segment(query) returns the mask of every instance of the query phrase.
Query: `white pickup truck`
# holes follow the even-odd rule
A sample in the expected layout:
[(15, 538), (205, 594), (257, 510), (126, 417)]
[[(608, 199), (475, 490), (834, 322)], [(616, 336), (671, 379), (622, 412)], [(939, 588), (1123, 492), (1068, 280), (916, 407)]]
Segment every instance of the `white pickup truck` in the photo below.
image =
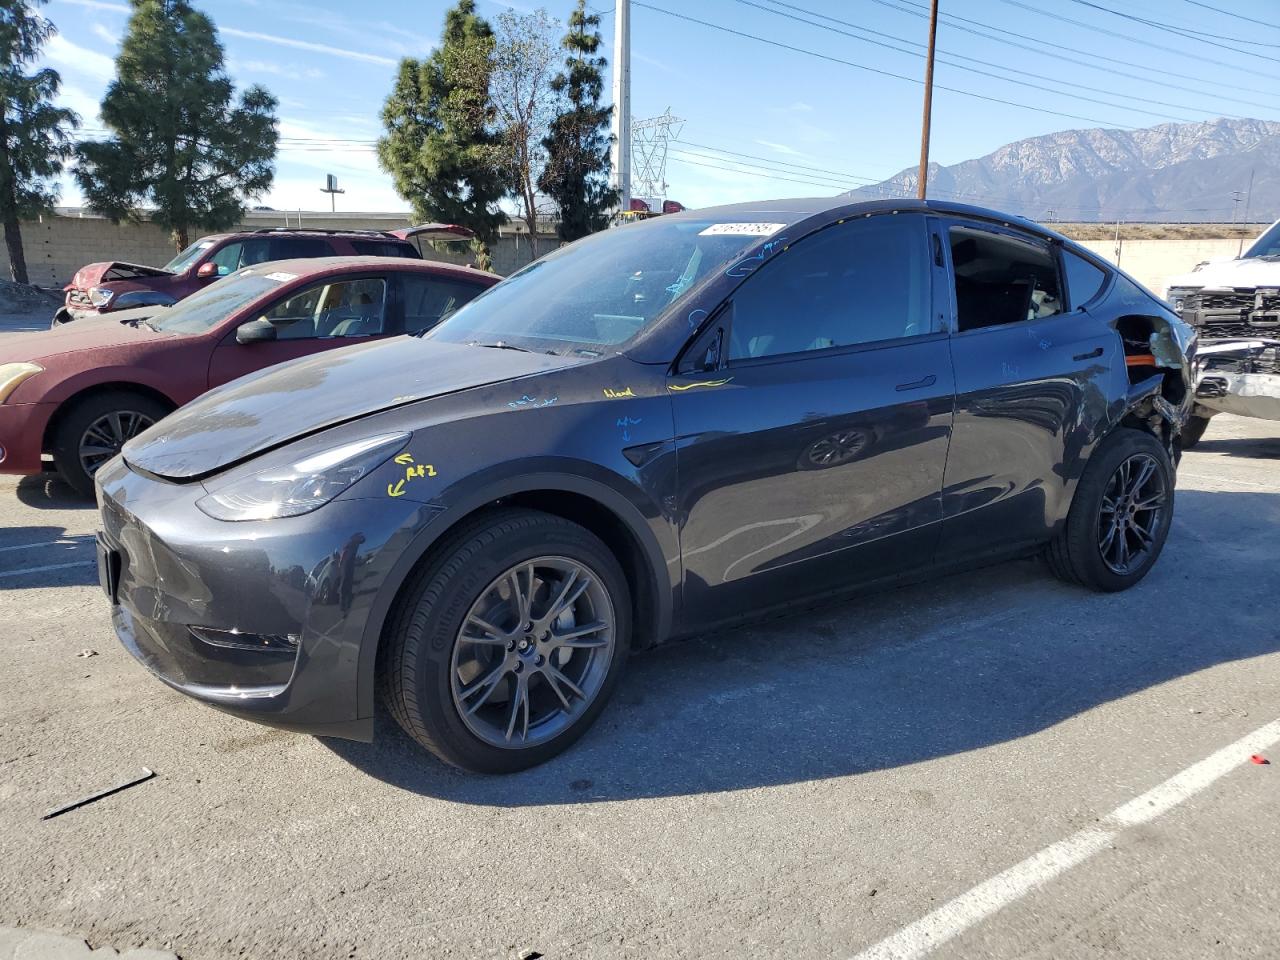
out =
[(1192, 447), (1202, 436), (1211, 416), (1220, 412), (1280, 421), (1280, 221), (1276, 222), (1237, 258), (1202, 262), (1188, 274), (1169, 278), (1164, 295), (1174, 309), (1199, 332), (1195, 403), (1191, 418), (1181, 432), (1182, 448)]

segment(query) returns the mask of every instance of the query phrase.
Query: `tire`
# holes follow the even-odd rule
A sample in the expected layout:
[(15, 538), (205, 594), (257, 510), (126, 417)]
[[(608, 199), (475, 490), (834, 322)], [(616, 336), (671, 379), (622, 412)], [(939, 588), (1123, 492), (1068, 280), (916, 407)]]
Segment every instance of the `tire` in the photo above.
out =
[(1210, 422), (1210, 418), (1192, 415), (1187, 421), (1179, 435), (1181, 450), (1187, 450), (1193, 448), (1201, 439)]
[[(52, 455), (59, 474), (79, 494), (89, 497), (94, 495), (93, 472), (110, 458), (129, 438), (167, 415), (169, 408), (151, 397), (123, 390), (115, 390), (95, 394), (78, 401), (61, 414), (53, 435)], [(101, 443), (98, 448), (115, 452), (96, 456), (87, 466), (81, 455), (82, 445), (89, 442), (88, 431), (106, 418), (110, 421), (114, 414), (119, 416), (119, 442)]]
[[(631, 602), (627, 581), (615, 556), (595, 534), (562, 518), (530, 509), (506, 509), (481, 515), (448, 537), (406, 584), (390, 618), (380, 657), (379, 678), (383, 701), (408, 736), (445, 762), (478, 773), (509, 773), (540, 764), (570, 747), (590, 726), (608, 701), (624, 669), (630, 644)], [(518, 616), (518, 601), (511, 599), (511, 573), (531, 597), (525, 617)], [(541, 622), (557, 599), (578, 596), (555, 621)], [(554, 647), (559, 635), (586, 632), (563, 649)], [(609, 629), (588, 630), (592, 624), (606, 622)], [(573, 565), (586, 573), (570, 577)], [(552, 675), (571, 680), (568, 688)]]
[[(1112, 592), (1127, 589), (1143, 579), (1158, 559), (1168, 534), (1174, 507), (1174, 472), (1165, 449), (1150, 433), (1121, 427), (1106, 438), (1091, 457), (1078, 486), (1065, 524), (1048, 546), (1045, 554), (1052, 570), (1060, 579), (1099, 591)], [(1140, 480), (1148, 464), (1152, 467), (1151, 479), (1137, 493), (1125, 494), (1121, 471), (1130, 483)], [(1146, 530), (1146, 537), (1124, 524), (1116, 532), (1107, 517), (1125, 516)], [(1126, 548), (1134, 554), (1129, 565), (1115, 563)], [(1141, 505), (1155, 502), (1158, 494), (1158, 506), (1145, 510)], [(1107, 510), (1108, 501), (1117, 503), (1117, 511)], [(1136, 511), (1128, 511), (1131, 502)]]

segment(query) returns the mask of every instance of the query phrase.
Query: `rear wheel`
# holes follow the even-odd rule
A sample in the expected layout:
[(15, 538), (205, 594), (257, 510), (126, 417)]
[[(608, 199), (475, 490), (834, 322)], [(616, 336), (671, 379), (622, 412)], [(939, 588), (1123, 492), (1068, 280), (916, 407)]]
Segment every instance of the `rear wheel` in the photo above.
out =
[(1183, 427), (1179, 435), (1181, 449), (1186, 450), (1195, 446), (1202, 438), (1210, 422), (1210, 418), (1201, 416), (1191, 416)]
[(540, 763), (563, 751), (585, 732), (608, 701), (624, 666), (630, 639), (631, 608), (627, 582), (615, 557), (592, 532), (561, 518), (531, 510), (507, 510), (485, 516), (452, 536), (407, 587), (391, 625), (381, 671), (383, 696), (392, 714), (411, 737), (446, 762), (475, 772), (512, 772)]
[(1117, 591), (1129, 588), (1144, 578), (1157, 560), (1168, 534), (1174, 507), (1174, 475), (1166, 450), (1153, 436), (1142, 431), (1122, 428), (1110, 435), (1093, 455), (1078, 486), (1066, 524), (1047, 548), (1047, 556), (1052, 569), (1062, 579), (1102, 591)]
[(101, 466), (118, 453), (125, 442), (152, 425), (169, 412), (167, 407), (153, 398), (126, 391), (111, 391), (93, 395), (77, 402), (62, 416), (54, 432), (52, 454), (57, 470), (70, 486), (84, 496), (93, 496), (93, 475)]

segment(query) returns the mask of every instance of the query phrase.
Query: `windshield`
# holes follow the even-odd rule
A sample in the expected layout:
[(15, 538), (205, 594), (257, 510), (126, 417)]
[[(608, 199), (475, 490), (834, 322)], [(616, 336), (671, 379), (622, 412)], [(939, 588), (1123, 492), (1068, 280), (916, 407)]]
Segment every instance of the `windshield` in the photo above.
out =
[(197, 334), (207, 332), (233, 312), (279, 287), (281, 283), (280, 275), (258, 274), (244, 271), (217, 281), (151, 318), (149, 322), (154, 329), (168, 333)]
[(749, 247), (784, 228), (785, 224), (663, 217), (610, 229), (572, 244), (533, 263), (493, 287), (452, 315), (427, 335), (431, 339), (454, 343), (498, 344), (543, 352), (596, 356), (634, 337), (704, 277), (725, 267)]
[(1244, 255), (1245, 258), (1257, 258), (1280, 259), (1280, 221), (1266, 231), (1248, 250)]
[(182, 273), (204, 252), (214, 246), (215, 241), (211, 239), (200, 239), (190, 245), (166, 264), (163, 269), (173, 273)]

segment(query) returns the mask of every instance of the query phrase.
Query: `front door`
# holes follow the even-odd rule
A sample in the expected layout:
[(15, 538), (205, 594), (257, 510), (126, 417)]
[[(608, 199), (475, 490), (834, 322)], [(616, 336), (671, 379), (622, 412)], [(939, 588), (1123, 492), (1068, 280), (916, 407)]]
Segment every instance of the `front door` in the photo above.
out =
[(1093, 439), (1093, 427), (1104, 419), (1113, 364), (1122, 362), (1116, 331), (1083, 309), (1070, 309), (1061, 279), (1060, 252), (1054, 245), (1016, 230), (974, 222), (956, 221), (947, 225), (956, 313), (952, 343), (957, 395), (956, 416), (943, 497), (944, 520), (940, 559), (948, 560), (1045, 541), (1056, 518), (1066, 511), (1068, 493), (1082, 466), (1082, 452)]
[(699, 627), (754, 609), (927, 565), (933, 557), (941, 516), (940, 496), (953, 408), (952, 375), (946, 335), (939, 328), (931, 306), (936, 276), (923, 215), (884, 215), (828, 227), (791, 246), (745, 281), (697, 344), (714, 338), (723, 359), (709, 368), (678, 373), (670, 379), (676, 433), (685, 626)]
[(276, 328), (276, 340), (238, 343), (235, 329), (228, 332), (213, 353), (209, 373), (210, 388), (272, 365), (311, 354), (388, 335), (393, 332), (388, 305), (388, 279), (383, 276), (328, 279), (288, 294), (262, 315)]

